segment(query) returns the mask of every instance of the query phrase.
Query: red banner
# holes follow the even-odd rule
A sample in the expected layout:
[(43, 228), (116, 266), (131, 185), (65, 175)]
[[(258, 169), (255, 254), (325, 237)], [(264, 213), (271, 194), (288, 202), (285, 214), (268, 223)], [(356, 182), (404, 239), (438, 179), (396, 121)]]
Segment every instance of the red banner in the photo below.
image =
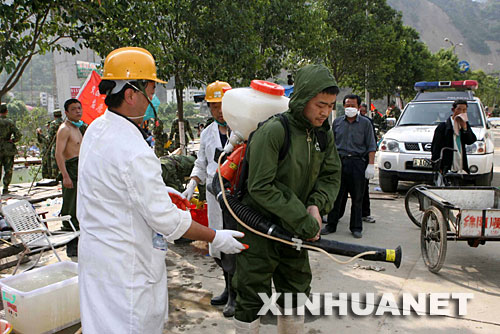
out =
[(106, 105), (104, 104), (104, 100), (106, 96), (99, 93), (98, 87), (101, 80), (100, 76), (96, 71), (92, 71), (83, 85), (80, 89), (77, 98), (81, 103), (83, 112), (82, 119), (86, 124), (90, 124), (95, 119), (102, 115), (106, 109)]

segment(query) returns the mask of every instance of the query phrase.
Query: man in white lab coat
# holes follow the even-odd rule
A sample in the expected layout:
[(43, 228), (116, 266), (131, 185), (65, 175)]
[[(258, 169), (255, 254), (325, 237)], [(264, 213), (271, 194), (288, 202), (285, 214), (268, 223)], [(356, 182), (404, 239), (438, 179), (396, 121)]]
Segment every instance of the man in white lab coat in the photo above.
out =
[(79, 277), (80, 305), (82, 326), (84, 334), (105, 333), (162, 333), (167, 314), (168, 297), (165, 258), (165, 245), (158, 247), (159, 234), (172, 241), (183, 236), (193, 239), (211, 242), (212, 247), (228, 253), (237, 253), (246, 247), (233, 238), (243, 235), (235, 231), (223, 230), (215, 231), (193, 222), (189, 213), (178, 209), (170, 200), (167, 189), (161, 181), (161, 164), (147, 143), (144, 135), (138, 125), (142, 119), (153, 95), (156, 82), (163, 82), (156, 77), (156, 68), (153, 56), (145, 49), (129, 47), (115, 50), (108, 55), (104, 64), (103, 80), (99, 87), (100, 93), (107, 95), (105, 102), (109, 109), (90, 125), (81, 146), (79, 165), (79, 181), (77, 214), (81, 228), (79, 248)]
[[(184, 194), (189, 199), (192, 197), (195, 189), (198, 184), (202, 184), (211, 185), (218, 166), (215, 159), (216, 149), (223, 149), (229, 137), (229, 129), (224, 119), (222, 112), (222, 98), (226, 90), (231, 89), (231, 87), (227, 82), (219, 81), (215, 81), (207, 86), (205, 97), (214, 120), (201, 134), (200, 139), (200, 147), (191, 175), (191, 179)], [(236, 294), (231, 288), (230, 282), (234, 273), (234, 268), (229, 269), (223, 265), (221, 252), (211, 247), (210, 254), (215, 260), (217, 264), (221, 266), (223, 270), (225, 281), (225, 288), (222, 294), (211, 299), (211, 305), (225, 305), (223, 311), (223, 315), (227, 317), (234, 317), (235, 300)], [(223, 214), (216, 197), (207, 190), (206, 193), (209, 227), (218, 230), (223, 228)]]

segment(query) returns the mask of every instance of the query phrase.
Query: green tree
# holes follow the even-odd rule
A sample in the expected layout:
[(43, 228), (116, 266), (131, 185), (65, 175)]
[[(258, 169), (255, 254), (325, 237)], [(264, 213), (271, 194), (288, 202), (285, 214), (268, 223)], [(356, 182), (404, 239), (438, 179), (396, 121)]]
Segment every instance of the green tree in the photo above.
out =
[[(324, 7), (328, 14), (326, 18), (326, 34), (322, 35), (329, 40), (329, 51), (326, 56), (327, 63), (341, 86), (365, 86), (365, 72), (366, 68), (378, 73), (390, 71), (395, 59), (399, 54), (394, 27), (394, 21), (398, 18), (395, 11), (386, 4), (384, 0), (325, 0)], [(376, 80), (378, 75), (373, 75), (372, 80)], [(378, 86), (375, 82), (372, 86)]]
[[(429, 69), (433, 68), (432, 63), (434, 60), (431, 53), (425, 44), (419, 40), (419, 35), (417, 31), (410, 27), (401, 25), (396, 25), (398, 46), (400, 47), (399, 57), (395, 60), (393, 71), (386, 73), (379, 73), (382, 80), (387, 83), (383, 86), (387, 91), (379, 91), (376, 95), (380, 96), (395, 91), (397, 87), (401, 87), (401, 93), (404, 99), (412, 98), (415, 94), (414, 87), (415, 82), (427, 80)], [(377, 88), (370, 86), (370, 92)]]
[(384, 94), (389, 88), (384, 76), (388, 73), (393, 73), (398, 58), (401, 52), (396, 28), (402, 27), (401, 16), (394, 10), (386, 4), (386, 0), (320, 0), (311, 3), (307, 13), (313, 17), (314, 25), (310, 24), (305, 35), (297, 37), (301, 47), (291, 51), (290, 61), (300, 65), (305, 62), (323, 62), (331, 69), (340, 86), (353, 88), (358, 93), (366, 87), (370, 89), (376, 97)]
[(494, 76), (486, 74), (481, 70), (476, 70), (466, 74), (466, 78), (469, 79), (478, 81), (478, 88), (475, 92), (475, 95), (481, 98), (481, 100), (485, 106), (491, 106), (498, 101), (498, 98), (494, 98), (498, 95), (498, 76)]
[(55, 50), (63, 50), (74, 54), (77, 50), (73, 47), (64, 47), (57, 43), (61, 38), (70, 37), (76, 42), (78, 33), (75, 29), (77, 22), (77, 17), (69, 14), (77, 2), (69, 0), (39, 0), (35, 1), (25, 0), (16, 0), (0, 4), (0, 53), (1, 57), (0, 68), (0, 73), (6, 72), (5, 82), (0, 85), (0, 102), (4, 95), (16, 85), (34, 55), (41, 54)]
[[(158, 64), (158, 77), (167, 78), (173, 77), (175, 88), (179, 120), (183, 121), (183, 92), (186, 87), (196, 85), (200, 86), (206, 82), (201, 80), (207, 77), (206, 73), (210, 71), (218, 75), (216, 79), (228, 81), (227, 72), (218, 71), (226, 66), (236, 72), (243, 70), (238, 59), (245, 59), (245, 50), (249, 48), (243, 44), (241, 38), (237, 38), (237, 33), (243, 34), (246, 21), (234, 2), (228, 1), (218, 1), (160, 0), (139, 2), (130, 0), (101, 1), (101, 4), (91, 3), (86, 4), (85, 9), (80, 13), (86, 23), (82, 30), (86, 44), (104, 56), (112, 50), (123, 45), (133, 45), (146, 48), (153, 54)], [(238, 51), (242, 57), (237, 58)], [(180, 139), (185, 138), (181, 133)], [(101, 20), (105, 16), (108, 20)], [(232, 56), (231, 61), (226, 59)]]
[(184, 110), (183, 108), (184, 114), (187, 118), (188, 117), (196, 115), (197, 111), (195, 108), (195, 103), (190, 101), (184, 104)]
[(26, 114), (27, 110), (25, 103), (21, 100), (15, 99), (11, 99), (7, 105), (9, 112), (9, 117), (10, 117), (14, 120), (16, 120), (21, 119), (24, 114)]
[[(13, 94), (18, 98), (22, 98), (27, 104), (34, 105), (39, 104), (39, 92), (53, 92), (54, 88), (56, 84), (54, 76), (53, 56), (52, 53), (46, 53), (43, 55), (40, 54), (34, 55), (30, 62), (27, 66), (23, 74), (15, 86), (8, 92)], [(4, 71), (0, 76), (0, 82), (5, 82), (8, 74)], [(6, 103), (6, 99), (9, 94), (7, 94), (2, 97), (2, 101)]]
[(37, 145), (36, 134), (36, 128), (44, 128), (44, 127), (50, 119), (47, 110), (41, 107), (37, 107), (30, 109), (27, 108), (23, 101), (19, 100), (11, 100), (8, 105), (9, 113), (10, 117), (16, 122), (16, 125), (22, 135), (21, 139), (18, 144), (18, 148), (24, 151), (24, 155), (25, 157), (30, 146)]
[(427, 71), (425, 80), (429, 81), (452, 80), (459, 80), (463, 78), (458, 65), (458, 57), (454, 54), (452, 48), (448, 49), (442, 49), (437, 52), (431, 56), (431, 60), (430, 65)]
[(234, 86), (247, 83), (256, 77), (265, 78), (275, 75), (279, 72), (288, 51), (287, 43), (293, 40), (296, 32), (310, 23), (302, 18), (308, 1), (302, 0), (260, 0), (240, 2), (229, 0), (152, 0), (139, 2), (130, 0), (109, 0), (98, 3), (92, 2), (83, 4), (78, 16), (86, 23), (81, 27), (86, 44), (103, 56), (118, 47), (125, 45), (141, 46), (149, 50), (157, 59), (159, 76), (165, 78), (173, 78), (178, 104), (179, 120), (183, 121), (183, 92), (186, 87), (203, 85), (216, 80), (228, 81)]
[(169, 115), (171, 115), (175, 116), (177, 109), (177, 103), (172, 102), (168, 103), (164, 103), (159, 106), (158, 111), (159, 116), (163, 116), (165, 117)]

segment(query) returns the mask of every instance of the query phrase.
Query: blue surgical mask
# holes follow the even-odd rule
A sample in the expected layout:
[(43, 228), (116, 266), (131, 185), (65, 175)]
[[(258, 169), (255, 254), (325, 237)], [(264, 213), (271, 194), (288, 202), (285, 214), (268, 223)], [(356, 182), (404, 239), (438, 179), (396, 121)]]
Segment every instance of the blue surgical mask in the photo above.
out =
[(71, 121), (71, 123), (77, 127), (78, 128), (79, 128), (85, 123), (81, 120), (77, 122)]
[(227, 122), (222, 123), (218, 121), (215, 119), (213, 120), (219, 125), (225, 127), (227, 126)]

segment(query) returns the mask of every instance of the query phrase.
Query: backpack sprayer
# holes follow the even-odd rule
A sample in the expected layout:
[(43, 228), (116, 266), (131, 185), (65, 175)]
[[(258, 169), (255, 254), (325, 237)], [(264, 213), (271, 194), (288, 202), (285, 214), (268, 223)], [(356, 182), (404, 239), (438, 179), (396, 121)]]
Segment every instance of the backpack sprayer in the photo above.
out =
[[(358, 258), (373, 261), (392, 262), (399, 269), (402, 257), (402, 251), (400, 245), (395, 249), (389, 249), (346, 243), (323, 239), (313, 242), (303, 240), (296, 237), (280, 226), (273, 223), (259, 212), (241, 203), (235, 194), (239, 184), (241, 184), (240, 176), (247, 177), (242, 169), (248, 140), (251, 132), (257, 128), (259, 123), (276, 114), (286, 111), (288, 107), (288, 98), (283, 96), (284, 90), (281, 86), (263, 81), (253, 80), (250, 88), (238, 88), (226, 91), (223, 97), (222, 109), (224, 118), (233, 131), (224, 150), (218, 158), (218, 170), (212, 182), (212, 191), (217, 198), (223, 210), (227, 210), (236, 221), (251, 232), (266, 238), (289, 245), (299, 250), (303, 248), (323, 253), (336, 262), (342, 264), (346, 264)], [(346, 261), (340, 261), (330, 254), (334, 254), (353, 257)], [(230, 154), (222, 165), (223, 156)], [(237, 109), (238, 115), (234, 114)]]

